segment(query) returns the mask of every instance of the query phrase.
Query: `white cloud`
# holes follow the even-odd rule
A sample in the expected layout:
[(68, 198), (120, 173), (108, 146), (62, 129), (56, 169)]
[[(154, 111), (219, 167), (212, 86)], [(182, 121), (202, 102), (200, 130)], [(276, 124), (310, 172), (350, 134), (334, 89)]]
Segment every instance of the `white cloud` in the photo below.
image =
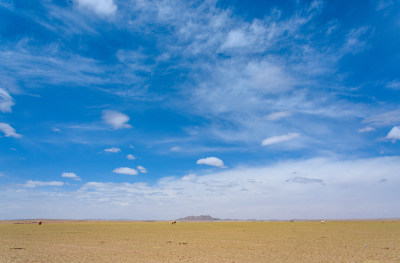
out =
[(182, 149), (178, 146), (175, 146), (170, 149), (172, 151), (179, 151)]
[(346, 43), (343, 47), (343, 51), (345, 52), (349, 52), (355, 54), (361, 52), (365, 50), (367, 46), (366, 41), (364, 40), (369, 29), (368, 27), (359, 27), (361, 28), (356, 28), (350, 31), (347, 35)]
[(362, 128), (358, 130), (359, 133), (363, 133), (368, 132), (375, 131), (376, 129), (372, 127), (367, 126), (367, 127)]
[(126, 167), (119, 167), (121, 168), (117, 168), (113, 170), (114, 173), (130, 175), (137, 175), (138, 173), (139, 172), (135, 169)]
[(400, 122), (400, 109), (396, 109), (396, 110), (389, 111), (382, 113), (376, 114), (364, 119), (363, 122), (365, 123), (369, 123), (373, 125), (379, 126), (383, 126), (395, 124)]
[(393, 0), (377, 0), (376, 3), (376, 11), (380, 11), (392, 6), (393, 4)]
[(58, 128), (53, 128), (52, 131), (58, 133), (60, 133), (62, 131)]
[(289, 133), (285, 135), (275, 136), (274, 136), (264, 139), (262, 142), (262, 146), (265, 146), (278, 143), (287, 141), (300, 137), (300, 134), (298, 133)]
[(324, 183), (322, 179), (315, 179), (303, 177), (294, 177), (286, 180), (286, 182), (290, 182), (302, 184), (307, 184), (316, 183), (324, 185)]
[(184, 176), (180, 179), (182, 180), (185, 181), (191, 181), (193, 182), (197, 180), (199, 178), (195, 175), (197, 174), (189, 174)]
[(38, 186), (63, 186), (64, 184), (63, 182), (57, 181), (47, 181), (49, 182), (42, 181), (38, 181), (28, 180), (23, 186), (23, 187), (28, 188), (34, 188)]
[(129, 160), (133, 160), (137, 158), (131, 154), (129, 154), (125, 157)]
[(6, 137), (9, 137), (20, 138), (22, 135), (16, 133), (14, 128), (12, 127), (8, 124), (4, 123), (0, 123), (0, 131), (2, 131)]
[[(180, 177), (165, 177), (151, 185), (141, 182), (134, 183), (88, 182), (75, 192), (62, 189), (56, 191), (9, 188), (5, 191), (0, 191), (0, 219), (11, 218), (32, 218), (38, 213), (49, 218), (69, 218), (73, 219), (94, 218), (113, 219), (117, 218), (132, 219), (170, 219), (192, 214), (210, 214), (216, 217), (245, 219), (250, 218), (269, 219), (273, 218), (282, 219), (305, 218), (311, 219), (320, 218), (395, 218), (400, 212), (398, 202), (400, 195), (398, 188), (400, 181), (398, 174), (400, 167), (400, 156), (344, 160), (321, 158), (302, 160), (291, 160), (258, 167), (239, 167), (199, 176), (191, 174)], [(42, 207), (38, 207), (37, 203), (44, 200)], [(36, 183), (30, 183), (31, 186), (40, 186)], [(388, 183), (378, 183), (384, 179)]]
[(130, 119), (127, 115), (116, 111), (110, 110), (104, 110), (102, 114), (102, 118), (104, 122), (114, 128), (114, 129), (131, 128), (132, 126), (127, 123)]
[(99, 15), (104, 16), (108, 16), (113, 15), (117, 12), (117, 7), (113, 0), (74, 0), (78, 5), (81, 8), (85, 8), (93, 11)]
[(137, 166), (137, 169), (142, 173), (147, 173), (147, 169), (142, 166)]
[(214, 157), (208, 157), (201, 159), (197, 160), (196, 164), (204, 164), (212, 166), (220, 167), (223, 168), (227, 168), (224, 165), (223, 161), (221, 159)]
[(70, 172), (63, 172), (61, 176), (62, 177), (66, 178), (70, 178), (77, 181), (81, 181), (81, 178), (74, 173)]
[(387, 87), (395, 90), (400, 90), (400, 81), (398, 80), (394, 80), (390, 82), (387, 84)]
[(15, 104), (13, 99), (5, 89), (0, 88), (0, 111), (3, 112), (12, 112), (12, 106)]
[(227, 48), (239, 48), (244, 47), (249, 44), (248, 39), (245, 34), (242, 30), (233, 30), (229, 32), (226, 40), (222, 45), (221, 47), (224, 49)]
[(104, 150), (106, 152), (117, 153), (121, 152), (121, 149), (116, 147), (111, 147), (113, 148), (108, 148)]
[(396, 140), (400, 140), (400, 126), (394, 126), (387, 135), (386, 137), (387, 139), (391, 139), (394, 143)]
[(287, 111), (283, 111), (279, 112), (275, 112), (271, 113), (268, 115), (266, 117), (267, 120), (271, 120), (273, 121), (277, 120), (291, 116), (291, 112)]
[(0, 0), (0, 6), (2, 6), (9, 9), (13, 9), (14, 5), (13, 1), (11, 0)]

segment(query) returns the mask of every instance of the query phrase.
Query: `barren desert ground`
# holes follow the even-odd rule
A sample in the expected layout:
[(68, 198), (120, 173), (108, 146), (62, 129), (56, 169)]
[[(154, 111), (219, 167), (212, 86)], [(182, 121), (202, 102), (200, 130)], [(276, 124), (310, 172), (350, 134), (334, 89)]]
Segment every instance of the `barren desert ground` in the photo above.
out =
[(0, 223), (0, 262), (37, 262), (44, 263), (69, 262), (177, 262), (400, 262), (400, 221), (339, 221), (322, 223), (318, 222), (178, 222), (175, 226), (168, 222), (133, 222), (103, 221), (46, 221), (40, 226), (29, 221), (4, 221)]

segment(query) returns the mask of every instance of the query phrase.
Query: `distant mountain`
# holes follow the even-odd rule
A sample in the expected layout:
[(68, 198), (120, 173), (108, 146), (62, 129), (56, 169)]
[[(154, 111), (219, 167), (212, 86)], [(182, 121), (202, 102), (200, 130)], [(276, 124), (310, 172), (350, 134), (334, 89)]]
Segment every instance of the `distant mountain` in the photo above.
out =
[(179, 221), (214, 221), (221, 220), (218, 218), (214, 218), (209, 215), (202, 215), (198, 216), (188, 216), (184, 218), (176, 219)]

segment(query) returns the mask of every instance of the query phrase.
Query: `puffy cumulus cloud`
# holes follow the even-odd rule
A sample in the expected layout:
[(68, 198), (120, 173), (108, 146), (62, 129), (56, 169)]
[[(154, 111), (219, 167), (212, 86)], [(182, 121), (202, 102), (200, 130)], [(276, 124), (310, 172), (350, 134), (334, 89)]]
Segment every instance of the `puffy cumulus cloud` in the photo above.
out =
[(289, 133), (285, 135), (275, 136), (274, 136), (264, 139), (262, 142), (262, 146), (265, 146), (269, 145), (283, 142), (287, 141), (300, 137), (300, 134), (298, 133)]
[(101, 16), (108, 16), (113, 15), (115, 14), (117, 10), (117, 6), (114, 2), (113, 0), (74, 0), (74, 2), (78, 4), (79, 8), (89, 9), (90, 10)]
[(0, 111), (3, 112), (12, 112), (12, 106), (15, 104), (13, 99), (5, 89), (0, 88)]
[(111, 110), (104, 110), (102, 114), (102, 118), (105, 123), (109, 125), (115, 129), (131, 128), (132, 127), (131, 125), (127, 123), (130, 119), (129, 116), (120, 112)]
[(207, 158), (198, 159), (196, 163), (200, 165), (200, 164), (204, 164), (208, 165), (213, 166), (224, 168), (227, 168), (224, 165), (223, 161), (221, 159), (214, 157), (205, 157)]
[(113, 148), (108, 148), (104, 150), (106, 152), (117, 153), (121, 152), (121, 149), (116, 147), (111, 147)]
[(16, 133), (15, 129), (8, 124), (4, 123), (0, 123), (0, 132), (1, 130), (4, 134), (4, 136), (9, 137), (19, 138), (23, 136), (21, 135)]
[(125, 157), (129, 160), (133, 160), (137, 158), (133, 155), (131, 154), (129, 154)]
[(121, 174), (132, 175), (137, 175), (138, 173), (139, 172), (135, 169), (126, 167), (119, 167), (121, 168), (117, 168), (113, 170), (113, 173)]
[(362, 128), (357, 131), (360, 133), (371, 132), (377, 130), (373, 127), (371, 127), (367, 126), (367, 127)]
[(396, 140), (400, 140), (400, 126), (394, 126), (387, 135), (386, 138), (392, 140), (394, 143)]
[[(43, 189), (37, 190), (23, 189), (14, 186), (6, 191), (0, 191), (0, 218), (28, 218), (38, 212), (49, 218), (69, 218), (80, 219), (84, 218), (163, 219), (177, 218), (185, 214), (210, 214), (216, 217), (245, 219), (250, 218), (268, 219), (273, 218), (289, 219), (296, 218), (395, 218), (400, 212), (398, 187), (400, 180), (398, 173), (400, 169), (400, 156), (345, 160), (322, 158), (283, 161), (268, 165), (256, 167), (238, 167), (201, 175), (188, 174), (182, 177), (165, 177), (151, 185), (143, 182), (130, 183), (88, 182), (76, 191)], [(46, 200), (45, 204), (39, 207), (36, 202)], [(31, 183), (30, 185), (38, 186), (45, 183)], [(384, 178), (388, 183), (379, 183)]]
[(57, 181), (38, 181), (28, 180), (23, 186), (23, 187), (28, 188), (34, 188), (38, 186), (63, 186), (64, 184), (63, 182)]
[(147, 169), (142, 166), (137, 166), (137, 169), (142, 173), (147, 173)]
[(81, 178), (74, 173), (70, 172), (63, 172), (61, 175), (61, 177), (68, 178), (78, 181), (81, 181)]

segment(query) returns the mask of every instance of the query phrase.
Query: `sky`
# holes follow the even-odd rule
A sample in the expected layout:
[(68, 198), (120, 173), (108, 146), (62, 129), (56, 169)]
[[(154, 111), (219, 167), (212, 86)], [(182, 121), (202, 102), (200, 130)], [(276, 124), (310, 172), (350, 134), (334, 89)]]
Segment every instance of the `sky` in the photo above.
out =
[(394, 218), (400, 216), (400, 0), (339, 1), (181, 0), (0, 0), (0, 219), (52, 218), (57, 219), (143, 219), (168, 220), (193, 215), (206, 215), (226, 219), (301, 219)]

